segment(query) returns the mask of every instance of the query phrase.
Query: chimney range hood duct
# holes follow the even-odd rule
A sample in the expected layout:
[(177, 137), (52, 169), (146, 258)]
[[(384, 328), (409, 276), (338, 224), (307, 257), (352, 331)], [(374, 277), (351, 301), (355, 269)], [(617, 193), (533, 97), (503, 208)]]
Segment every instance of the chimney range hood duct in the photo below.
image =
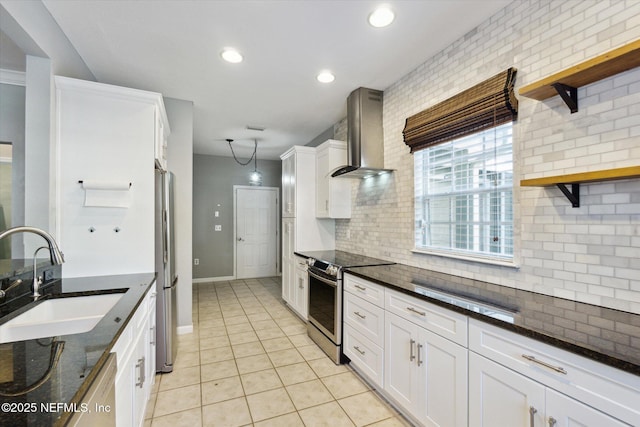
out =
[(347, 158), (348, 164), (337, 169), (331, 174), (332, 177), (351, 178), (361, 179), (392, 171), (384, 168), (383, 128), (382, 123), (383, 101), (383, 91), (371, 89), (361, 87), (353, 91), (347, 99), (347, 120), (348, 124), (347, 139)]

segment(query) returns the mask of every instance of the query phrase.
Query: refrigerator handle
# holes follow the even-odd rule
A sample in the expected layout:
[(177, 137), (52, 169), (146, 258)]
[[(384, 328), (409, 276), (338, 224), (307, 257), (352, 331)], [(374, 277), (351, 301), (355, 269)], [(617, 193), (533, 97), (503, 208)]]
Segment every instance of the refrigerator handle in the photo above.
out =
[(168, 235), (167, 218), (167, 214), (166, 210), (163, 210), (162, 218), (163, 238), (163, 254), (164, 264), (166, 265), (168, 262)]

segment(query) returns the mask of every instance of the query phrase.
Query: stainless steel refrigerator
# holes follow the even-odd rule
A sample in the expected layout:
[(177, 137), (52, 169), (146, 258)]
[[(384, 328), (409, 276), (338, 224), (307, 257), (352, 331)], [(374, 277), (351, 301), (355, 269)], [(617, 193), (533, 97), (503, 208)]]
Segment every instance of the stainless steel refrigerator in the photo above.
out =
[(155, 169), (155, 261), (157, 277), (156, 284), (157, 288), (156, 327), (156, 372), (172, 372), (177, 350), (177, 322), (176, 289), (178, 281), (175, 268), (174, 231), (173, 187), (174, 175), (170, 172), (159, 169)]

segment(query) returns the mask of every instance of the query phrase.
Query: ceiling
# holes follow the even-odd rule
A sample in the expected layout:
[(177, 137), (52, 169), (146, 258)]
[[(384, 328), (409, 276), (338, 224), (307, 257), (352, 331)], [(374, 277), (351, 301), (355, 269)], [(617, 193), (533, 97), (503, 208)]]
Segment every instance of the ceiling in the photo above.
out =
[[(351, 91), (361, 86), (384, 90), (429, 58), (477, 26), (507, 4), (511, 0), (451, 0), (387, 1), (397, 16), (395, 21), (387, 28), (374, 28), (368, 24), (367, 17), (380, 2), (365, 0), (254, 0), (181, 0), (106, 0), (43, 0), (44, 4), (96, 78), (100, 82), (159, 92), (166, 97), (194, 101), (194, 153), (231, 156), (226, 138), (235, 139), (234, 148), (240, 157), (249, 157), (258, 139), (258, 159), (275, 159), (291, 145), (307, 143), (346, 116), (346, 98)], [(246, 58), (241, 64), (230, 64), (221, 60), (220, 53), (227, 45), (237, 48)], [(330, 69), (336, 76), (334, 83), (322, 84), (314, 78), (322, 69)], [(262, 132), (248, 130), (247, 126), (265, 128)]]

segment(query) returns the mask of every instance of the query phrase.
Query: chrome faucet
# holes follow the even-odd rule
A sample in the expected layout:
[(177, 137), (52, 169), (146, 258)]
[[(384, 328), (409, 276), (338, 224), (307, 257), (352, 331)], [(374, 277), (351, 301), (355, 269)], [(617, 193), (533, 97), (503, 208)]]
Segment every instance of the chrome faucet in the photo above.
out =
[(49, 246), (41, 246), (34, 252), (33, 269), (33, 294), (34, 298), (38, 298), (40, 296), (39, 289), (41, 282), (37, 275), (37, 268), (36, 261), (37, 253), (42, 249), (48, 249), (50, 253), (50, 258), (52, 265), (61, 265), (64, 261), (64, 257), (57, 244), (51, 235), (45, 231), (32, 226), (19, 226), (17, 227), (10, 228), (0, 233), (0, 241), (4, 238), (20, 232), (26, 232), (36, 234), (44, 238)]

